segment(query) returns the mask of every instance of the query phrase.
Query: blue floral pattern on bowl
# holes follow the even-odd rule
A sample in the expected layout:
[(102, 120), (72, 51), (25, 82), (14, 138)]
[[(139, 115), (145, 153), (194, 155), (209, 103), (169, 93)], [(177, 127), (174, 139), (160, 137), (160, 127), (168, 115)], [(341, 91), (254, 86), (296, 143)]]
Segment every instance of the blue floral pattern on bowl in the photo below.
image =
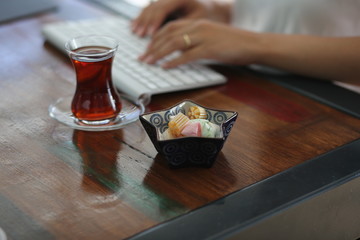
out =
[[(197, 166), (204, 167), (211, 167), (215, 161), (225, 142), (230, 133), (233, 126), (237, 118), (238, 112), (217, 110), (204, 107), (190, 100), (186, 100), (172, 107), (163, 110), (140, 115), (140, 120), (144, 128), (157, 151), (166, 159), (171, 167)], [(207, 114), (207, 120), (220, 126), (220, 136), (215, 138), (195, 137), (181, 137), (179, 138), (166, 140), (162, 139), (161, 134), (167, 130), (171, 116), (174, 116), (180, 112), (186, 114), (192, 106), (198, 106), (204, 108)]]

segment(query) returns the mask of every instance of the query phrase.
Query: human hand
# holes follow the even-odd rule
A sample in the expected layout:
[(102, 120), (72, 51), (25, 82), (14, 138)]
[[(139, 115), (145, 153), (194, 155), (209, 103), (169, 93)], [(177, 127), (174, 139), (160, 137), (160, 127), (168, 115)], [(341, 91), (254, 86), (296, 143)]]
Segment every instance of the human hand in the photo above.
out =
[(150, 64), (154, 64), (158, 61), (170, 54), (176, 51), (181, 51), (180, 55), (169, 61), (162, 64), (163, 68), (170, 68), (193, 61), (201, 59), (210, 59), (226, 63), (244, 65), (253, 63), (257, 60), (259, 46), (260, 36), (259, 34), (242, 30), (223, 24), (217, 23), (207, 20), (200, 20), (196, 21), (186, 20), (180, 20), (168, 24), (156, 33), (153, 38), (144, 54), (138, 58), (139, 60)]
[(177, 17), (179, 17), (191, 19), (195, 19), (205, 17), (208, 15), (209, 4), (202, 3), (197, 0), (156, 0), (158, 1), (153, 1), (146, 7), (143, 10), (137, 18), (133, 20), (132, 25), (132, 32), (141, 37), (149, 35), (153, 35), (161, 26), (168, 17), (175, 13)]

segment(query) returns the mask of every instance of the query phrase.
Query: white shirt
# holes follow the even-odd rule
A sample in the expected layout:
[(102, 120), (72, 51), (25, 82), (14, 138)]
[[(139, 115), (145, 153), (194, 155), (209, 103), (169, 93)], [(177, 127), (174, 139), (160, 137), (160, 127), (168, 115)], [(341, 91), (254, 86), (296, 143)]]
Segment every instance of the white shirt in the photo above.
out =
[(232, 24), (237, 27), (247, 30), (258, 32), (266, 32), (292, 34), (306, 34), (326, 36), (351, 36), (360, 35), (360, 0), (235, 0), (235, 4), (233, 10), (233, 15)]

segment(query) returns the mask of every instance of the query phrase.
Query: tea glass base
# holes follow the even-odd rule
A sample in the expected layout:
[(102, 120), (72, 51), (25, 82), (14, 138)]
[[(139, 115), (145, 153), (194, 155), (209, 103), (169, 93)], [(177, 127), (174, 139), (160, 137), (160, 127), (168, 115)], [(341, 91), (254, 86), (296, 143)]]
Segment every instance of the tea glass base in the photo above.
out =
[(83, 120), (81, 121), (74, 117), (71, 111), (71, 106), (72, 96), (68, 96), (63, 98), (59, 98), (55, 103), (49, 106), (49, 114), (51, 117), (64, 124), (75, 129), (89, 131), (103, 131), (119, 129), (125, 127), (125, 126), (138, 120), (140, 115), (143, 113), (145, 108), (143, 104), (140, 103), (137, 105), (133, 103), (126, 99), (123, 95), (121, 98), (122, 109), (115, 119), (99, 121), (94, 121), (88, 122)]
[(107, 125), (111, 124), (117, 120), (117, 118), (108, 119), (95, 121), (91, 121), (76, 119), (76, 118), (74, 119), (77, 124), (85, 126), (92, 126)]

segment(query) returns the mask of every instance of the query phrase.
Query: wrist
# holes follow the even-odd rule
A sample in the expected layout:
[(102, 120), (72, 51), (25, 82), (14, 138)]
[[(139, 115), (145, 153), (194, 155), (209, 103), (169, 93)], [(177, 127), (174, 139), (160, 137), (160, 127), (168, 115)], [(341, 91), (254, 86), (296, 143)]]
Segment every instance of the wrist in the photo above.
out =
[(271, 35), (272, 34), (260, 33), (254, 33), (254, 39), (253, 44), (254, 42), (253, 52), (253, 56), (254, 56), (253, 60), (253, 64), (268, 65), (271, 63), (271, 59), (275, 57), (276, 53), (276, 49), (275, 44)]
[(237, 49), (234, 49), (236, 53), (236, 58), (235, 62), (240, 65), (259, 64), (265, 64), (270, 57), (271, 53), (270, 46), (269, 42), (265, 34), (242, 30), (238, 28), (237, 41), (236, 39), (237, 45)]

